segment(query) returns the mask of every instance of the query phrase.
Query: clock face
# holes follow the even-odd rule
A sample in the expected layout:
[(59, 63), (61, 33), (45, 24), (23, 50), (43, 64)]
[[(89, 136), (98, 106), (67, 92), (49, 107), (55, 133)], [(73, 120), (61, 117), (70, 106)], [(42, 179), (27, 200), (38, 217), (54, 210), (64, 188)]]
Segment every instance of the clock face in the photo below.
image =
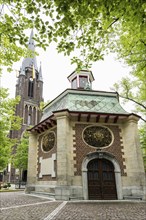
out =
[(49, 151), (54, 147), (55, 143), (55, 133), (53, 132), (49, 132), (49, 133), (43, 136), (42, 141), (42, 147), (43, 151), (48, 152)]
[(91, 146), (98, 148), (106, 147), (110, 145), (112, 141), (112, 135), (109, 129), (105, 127), (99, 126), (89, 126), (91, 127), (87, 127), (83, 132), (83, 138), (86, 143)]

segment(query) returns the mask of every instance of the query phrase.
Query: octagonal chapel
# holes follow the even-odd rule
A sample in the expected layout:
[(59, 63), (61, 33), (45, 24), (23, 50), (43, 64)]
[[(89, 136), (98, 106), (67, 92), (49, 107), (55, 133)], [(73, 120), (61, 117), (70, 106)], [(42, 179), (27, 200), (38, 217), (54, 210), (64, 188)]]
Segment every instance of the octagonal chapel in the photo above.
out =
[(40, 122), (30, 129), (29, 153), (28, 164), (28, 175), (26, 192), (30, 193), (32, 192), (45, 193), (49, 196), (53, 196), (56, 200), (68, 200), (72, 199), (89, 200), (120, 200), (132, 197), (144, 199), (145, 176), (144, 172), (144, 168), (138, 135), (138, 128), (137, 124), (140, 118), (138, 115), (126, 112), (121, 106), (119, 102), (119, 98), (117, 92), (109, 92), (92, 90), (92, 83), (94, 79), (92, 72), (87, 70), (82, 70), (79, 72), (73, 72), (68, 78), (71, 84), (71, 89), (67, 89), (44, 107), (43, 114)]

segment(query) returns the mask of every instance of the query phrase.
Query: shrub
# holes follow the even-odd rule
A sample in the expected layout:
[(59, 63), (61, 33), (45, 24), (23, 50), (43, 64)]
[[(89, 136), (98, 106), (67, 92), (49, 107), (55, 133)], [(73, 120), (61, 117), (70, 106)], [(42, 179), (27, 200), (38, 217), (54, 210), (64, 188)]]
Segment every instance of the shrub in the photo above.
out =
[(11, 185), (8, 181), (7, 186), (10, 187), (11, 187)]

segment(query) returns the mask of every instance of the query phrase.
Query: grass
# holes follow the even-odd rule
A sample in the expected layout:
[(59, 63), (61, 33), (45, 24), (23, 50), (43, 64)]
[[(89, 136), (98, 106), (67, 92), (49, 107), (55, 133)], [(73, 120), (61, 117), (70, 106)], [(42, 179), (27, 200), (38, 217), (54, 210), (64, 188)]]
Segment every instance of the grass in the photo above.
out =
[(11, 192), (24, 191), (24, 189), (0, 189), (0, 193), (5, 192)]

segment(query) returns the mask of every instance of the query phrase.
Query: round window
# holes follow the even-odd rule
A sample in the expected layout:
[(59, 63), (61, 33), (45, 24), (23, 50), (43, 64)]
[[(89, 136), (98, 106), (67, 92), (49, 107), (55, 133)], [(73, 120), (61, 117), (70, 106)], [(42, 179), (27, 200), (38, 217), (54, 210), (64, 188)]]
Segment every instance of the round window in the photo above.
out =
[(112, 141), (112, 135), (108, 128), (100, 126), (92, 126), (85, 128), (85, 130), (83, 132), (83, 138), (86, 143), (91, 146), (99, 148), (101, 147), (105, 147), (110, 145)]
[(53, 132), (49, 132), (49, 133), (44, 136), (43, 135), (42, 143), (42, 147), (43, 151), (48, 152), (49, 151), (54, 147), (55, 143), (55, 133)]

